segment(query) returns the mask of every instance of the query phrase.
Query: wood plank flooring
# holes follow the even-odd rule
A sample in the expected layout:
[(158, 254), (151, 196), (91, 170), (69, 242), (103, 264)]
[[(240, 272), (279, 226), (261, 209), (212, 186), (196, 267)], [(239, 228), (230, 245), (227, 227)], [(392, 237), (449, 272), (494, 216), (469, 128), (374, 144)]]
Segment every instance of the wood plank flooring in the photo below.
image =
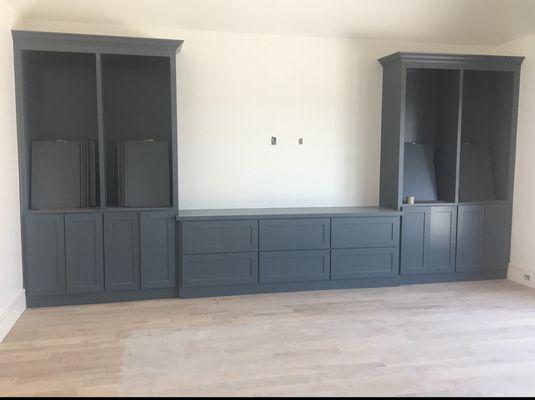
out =
[(420, 285), (389, 288), (271, 294), (187, 300), (176, 299), (27, 310), (0, 347), (0, 396), (112, 396), (116, 395), (227, 396), (355, 396), (535, 395), (535, 291), (509, 281), (494, 281)]

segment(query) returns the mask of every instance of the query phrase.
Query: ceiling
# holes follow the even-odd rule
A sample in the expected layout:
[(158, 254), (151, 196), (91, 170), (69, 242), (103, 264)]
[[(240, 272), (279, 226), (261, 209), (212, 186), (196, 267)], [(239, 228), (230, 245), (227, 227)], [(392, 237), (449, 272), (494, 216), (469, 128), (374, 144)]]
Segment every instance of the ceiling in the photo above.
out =
[(535, 32), (535, 0), (8, 0), (20, 13), (21, 19), (85, 23), (114, 24), (130, 26), (150, 26), (155, 25), (165, 27), (255, 33), (288, 34), (404, 41), (414, 41), (474, 45), (497, 45)]

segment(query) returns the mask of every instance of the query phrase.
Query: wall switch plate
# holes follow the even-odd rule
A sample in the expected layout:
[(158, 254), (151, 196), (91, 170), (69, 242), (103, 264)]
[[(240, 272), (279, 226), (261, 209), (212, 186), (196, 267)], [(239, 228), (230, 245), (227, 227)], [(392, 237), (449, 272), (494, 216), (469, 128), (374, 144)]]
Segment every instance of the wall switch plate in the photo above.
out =
[(298, 143), (299, 145), (303, 145), (303, 138), (299, 138), (298, 141)]
[(277, 143), (277, 138), (272, 136), (271, 139), (271, 145), (276, 145)]

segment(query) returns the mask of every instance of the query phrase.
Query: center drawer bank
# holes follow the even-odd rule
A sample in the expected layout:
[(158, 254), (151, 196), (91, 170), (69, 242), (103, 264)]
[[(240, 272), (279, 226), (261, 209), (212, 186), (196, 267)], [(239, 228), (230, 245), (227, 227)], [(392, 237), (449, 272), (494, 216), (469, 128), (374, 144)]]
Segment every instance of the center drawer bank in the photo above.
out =
[(338, 207), (334, 208), (203, 210), (182, 210), (178, 216), (179, 276), (179, 295), (184, 298), (217, 295), (339, 288), (390, 286), (399, 284), (400, 224), (400, 212), (377, 207)]

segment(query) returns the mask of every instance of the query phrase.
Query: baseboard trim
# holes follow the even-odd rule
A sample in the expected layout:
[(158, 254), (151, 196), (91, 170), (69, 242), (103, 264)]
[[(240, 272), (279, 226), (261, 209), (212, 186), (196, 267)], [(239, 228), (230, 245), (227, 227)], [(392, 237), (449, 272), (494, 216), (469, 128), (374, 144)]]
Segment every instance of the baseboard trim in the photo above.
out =
[(2, 342), (15, 324), (26, 308), (25, 290), (21, 289), (19, 292), (10, 302), (4, 309), (0, 311), (0, 342)]
[[(528, 287), (535, 289), (535, 271), (510, 263), (508, 267), (508, 271), (507, 278), (510, 280)], [(525, 278), (529, 276), (529, 280)]]

